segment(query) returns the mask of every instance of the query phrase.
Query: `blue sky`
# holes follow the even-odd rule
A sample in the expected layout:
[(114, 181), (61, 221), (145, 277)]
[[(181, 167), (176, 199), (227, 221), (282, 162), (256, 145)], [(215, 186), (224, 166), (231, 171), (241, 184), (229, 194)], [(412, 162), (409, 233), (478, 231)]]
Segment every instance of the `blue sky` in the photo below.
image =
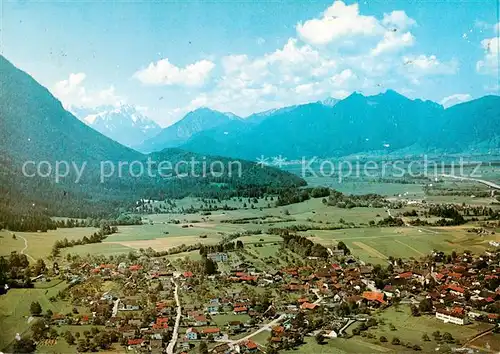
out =
[(104, 105), (132, 104), (165, 127), (189, 111), (204, 106), (245, 116), (254, 112), (332, 97), (342, 98), (354, 91), (372, 94), (391, 88), (412, 98), (431, 99), (446, 105), (498, 92), (499, 15), (496, 0), (470, 1), (304, 1), (185, 1), (114, 1), (48, 1), (40, 2), (24, 1), (2, 2), (2, 54), (45, 86), (68, 107), (78, 106), (97, 111)]

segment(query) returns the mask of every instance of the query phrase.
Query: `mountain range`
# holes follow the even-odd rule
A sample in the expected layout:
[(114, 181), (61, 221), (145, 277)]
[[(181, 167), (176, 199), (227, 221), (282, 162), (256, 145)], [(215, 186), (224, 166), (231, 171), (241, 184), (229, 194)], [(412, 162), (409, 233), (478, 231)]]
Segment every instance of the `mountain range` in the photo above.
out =
[(223, 113), (206, 108), (200, 108), (187, 114), (183, 119), (164, 129), (155, 136), (147, 140), (136, 147), (139, 151), (146, 152), (158, 151), (170, 147), (176, 147), (180, 146), (189, 140), (194, 135), (200, 132), (233, 122), (236, 124), (242, 123), (240, 118), (231, 114)]
[(79, 107), (73, 107), (69, 110), (84, 122), (94, 129), (114, 140), (122, 144), (130, 147), (141, 143), (148, 139), (153, 137), (160, 133), (161, 127), (154, 121), (141, 112), (136, 107), (129, 105), (124, 104), (117, 106), (108, 106), (98, 107), (91, 110)]
[[(13, 65), (0, 55), (0, 196), (0, 228), (7, 226), (17, 230), (37, 230), (40, 218), (49, 223), (48, 215), (81, 217), (109, 215), (133, 206), (139, 198), (152, 199), (177, 198), (191, 195), (212, 198), (248, 195), (255, 196), (285, 188), (304, 185), (305, 181), (295, 175), (277, 169), (259, 166), (254, 162), (202, 155), (177, 149), (164, 149), (151, 155), (145, 155), (122, 145), (95, 130), (64, 109), (61, 103), (44, 87), (27, 74)], [(190, 172), (185, 165), (182, 171), (171, 171), (167, 178), (159, 174), (159, 162), (165, 161), (174, 166), (182, 161), (193, 161), (205, 161), (209, 167), (212, 161), (220, 161), (223, 166), (229, 166), (229, 162), (239, 162), (242, 168), (232, 176), (228, 169), (218, 174), (201, 175), (202, 164), (196, 165), (192, 174), (185, 176), (181, 173)], [(102, 163), (112, 164), (115, 168), (121, 163), (128, 167), (121, 176), (117, 171), (103, 182), (101, 170)], [(57, 183), (55, 179), (55, 165), (63, 160), (70, 165), (70, 172)], [(153, 177), (147, 173), (137, 174), (138, 169), (129, 167), (133, 162), (146, 167), (149, 160), (156, 161), (152, 166)], [(87, 166), (79, 183), (75, 183), (76, 172), (72, 165), (83, 166)], [(27, 177), (23, 172), (23, 167), (27, 161), (31, 167), (28, 171), (34, 177)], [(34, 173), (35, 166), (43, 162), (38, 174)]]
[(446, 109), (438, 103), (416, 99), (410, 99), (392, 90), (369, 97), (355, 92), (342, 100), (329, 99), (312, 103), (282, 108), (254, 114), (244, 119), (204, 108), (189, 113), (178, 122), (137, 148), (147, 152), (169, 147), (176, 147), (199, 153), (253, 159), (259, 156), (282, 156), (292, 160), (304, 156), (333, 157), (364, 153), (410, 153), (415, 155), (432, 152), (458, 153), (475, 152), (500, 152), (500, 96), (487, 96), (451, 107)]

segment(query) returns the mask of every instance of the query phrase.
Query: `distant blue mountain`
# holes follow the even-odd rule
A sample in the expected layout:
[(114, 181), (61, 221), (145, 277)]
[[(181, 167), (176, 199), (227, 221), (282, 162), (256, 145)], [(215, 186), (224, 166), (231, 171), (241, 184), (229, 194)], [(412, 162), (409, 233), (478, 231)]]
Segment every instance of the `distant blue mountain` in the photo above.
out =
[(172, 125), (162, 130), (155, 136), (145, 141), (140, 145), (135, 147), (137, 150), (147, 153), (155, 151), (160, 151), (166, 148), (177, 147), (188, 141), (191, 137), (197, 133), (230, 123), (237, 125), (241, 118), (230, 113), (223, 113), (206, 108), (201, 108), (188, 113), (184, 118)]
[[(223, 137), (209, 131), (195, 135), (182, 146), (183, 149), (226, 156), (244, 156), (249, 159), (262, 155), (267, 156), (284, 156), (288, 158), (298, 158), (302, 156), (341, 156), (363, 151), (400, 149), (417, 142), (419, 138), (415, 132), (425, 130), (428, 123), (441, 118), (444, 110), (442, 106), (430, 101), (411, 100), (393, 91), (388, 91), (383, 94), (368, 97), (355, 93), (341, 101), (318, 102), (280, 109), (269, 113), (258, 123), (236, 131), (227, 131)], [(248, 117), (255, 119), (259, 114)]]

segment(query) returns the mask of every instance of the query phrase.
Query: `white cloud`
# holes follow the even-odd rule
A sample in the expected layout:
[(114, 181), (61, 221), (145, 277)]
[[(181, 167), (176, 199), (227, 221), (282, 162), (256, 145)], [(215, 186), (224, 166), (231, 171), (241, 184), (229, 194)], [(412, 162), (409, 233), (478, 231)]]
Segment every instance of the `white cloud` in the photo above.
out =
[(449, 62), (442, 62), (434, 55), (426, 55), (422, 54), (417, 56), (403, 56), (403, 63), (404, 67), (408, 73), (413, 74), (418, 76), (431, 75), (449, 75), (454, 74), (458, 71), (458, 66), (457, 62), (453, 60)]
[(400, 10), (396, 10), (388, 14), (384, 12), (382, 23), (385, 27), (394, 28), (399, 30), (403, 30), (412, 26), (416, 25), (416, 21), (408, 16), (405, 12)]
[(124, 103), (124, 99), (116, 94), (114, 86), (110, 86), (104, 89), (96, 90), (88, 90), (83, 84), (86, 79), (86, 73), (71, 73), (68, 78), (60, 81), (55, 84), (51, 92), (62, 102), (64, 107), (68, 109), (73, 106), (79, 107), (78, 106), (90, 108), (106, 105), (119, 105)]
[(168, 58), (159, 60), (155, 63), (150, 63), (148, 67), (138, 70), (133, 76), (144, 84), (153, 85), (169, 85), (192, 86), (202, 86), (209, 76), (215, 65), (211, 60), (201, 60), (182, 68), (176, 66), (171, 63)]
[(243, 116), (260, 111), (324, 99), (328, 97), (343, 98), (355, 90), (367, 94), (376, 94), (390, 88), (412, 92), (412, 85), (419, 85), (429, 76), (455, 74), (458, 69), (457, 61), (443, 61), (436, 56), (427, 54), (411, 55), (403, 53), (416, 43), (416, 39), (409, 29), (418, 24), (403, 11), (397, 10), (383, 14), (382, 18), (360, 14), (358, 4), (347, 5), (341, 1), (336, 1), (318, 17), (296, 24), (297, 38), (289, 38), (283, 46), (257, 57), (252, 57), (246, 54), (233, 54), (221, 58), (221, 75), (214, 80), (214, 86), (192, 98), (190, 103), (179, 110), (188, 111), (203, 106), (224, 111), (230, 111)]
[(478, 73), (482, 74), (486, 74), (497, 75), (499, 71), (499, 37), (492, 37), (494, 38), (485, 39), (481, 41), (481, 45), (485, 51), (483, 59), (479, 60), (476, 64), (476, 69)]
[(350, 69), (345, 69), (341, 72), (331, 77), (330, 80), (331, 84), (335, 87), (345, 87), (348, 82), (352, 80), (356, 80), (357, 78), (356, 74)]
[(415, 39), (412, 34), (408, 32), (401, 34), (396, 31), (386, 31), (383, 38), (371, 52), (372, 55), (376, 56), (381, 54), (385, 52), (393, 52), (399, 49), (410, 46), (414, 44)]
[(460, 94), (454, 94), (446, 97), (441, 100), (440, 103), (442, 105), (446, 108), (450, 107), (457, 104), (468, 101), (472, 99), (472, 96), (469, 94), (462, 94), (458, 93)]
[(347, 5), (341, 1), (335, 1), (332, 5), (325, 10), (320, 18), (313, 19), (297, 24), (296, 29), (300, 37), (307, 43), (318, 45), (323, 45), (342, 38), (361, 35), (366, 36), (370, 36), (378, 34), (383, 30), (375, 17), (371, 16), (364, 16), (359, 14), (359, 8), (358, 4)]

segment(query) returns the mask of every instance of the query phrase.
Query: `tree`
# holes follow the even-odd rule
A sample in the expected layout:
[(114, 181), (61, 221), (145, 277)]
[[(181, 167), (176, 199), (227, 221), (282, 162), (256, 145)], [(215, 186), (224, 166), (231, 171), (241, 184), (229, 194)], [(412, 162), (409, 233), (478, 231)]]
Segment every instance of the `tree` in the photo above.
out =
[(36, 348), (36, 346), (33, 340), (31, 339), (22, 338), (19, 340), (14, 342), (13, 349), (14, 353), (31, 353), (35, 352)]
[(427, 298), (425, 299), (423, 299), (419, 304), (419, 310), (422, 312), (428, 312), (432, 311), (433, 305), (432, 300)]
[(275, 348), (270, 344), (266, 347), (266, 354), (277, 354), (279, 353), (277, 349)]
[(422, 340), (425, 341), (430, 341), (430, 339), (428, 335), (426, 334), (428, 333), (424, 333), (422, 336)]
[(444, 334), (443, 332), (442, 339), (445, 341), (449, 343), (452, 343), (454, 340), (453, 336), (448, 332), (445, 332)]
[(44, 321), (42, 320), (35, 320), (33, 324), (31, 325), (31, 329), (33, 337), (36, 340), (44, 339), (47, 328), (47, 327)]
[(32, 302), (30, 306), (30, 311), (33, 316), (37, 316), (41, 314), (42, 313), (42, 309), (40, 303), (38, 302)]
[(206, 257), (205, 256), (203, 260), (204, 266), (204, 271), (206, 275), (211, 275), (216, 273), (217, 271), (217, 263), (211, 259)]
[(100, 332), (94, 339), (95, 343), (102, 349), (106, 349), (110, 347), (111, 345), (111, 339), (110, 335), (106, 332)]
[(411, 305), (411, 312), (414, 317), (416, 317), (420, 316), (420, 313), (418, 307), (414, 305)]
[(34, 269), (35, 276), (37, 276), (43, 274), (46, 270), (46, 265), (43, 259), (38, 259), (35, 264)]
[(49, 333), (49, 338), (52, 339), (56, 339), (58, 337), (58, 333), (56, 329), (54, 328), (50, 328)]
[(391, 342), (392, 345), (400, 345), (400, 339), (397, 337), (393, 337), (392, 341)]
[(44, 316), (47, 320), (50, 320), (51, 319), (53, 315), (53, 311), (51, 309), (47, 309), (47, 310)]
[(316, 342), (320, 345), (324, 344), (324, 341), (325, 339), (322, 333), (320, 332), (318, 332), (315, 337)]
[(67, 344), (72, 345), (75, 343), (75, 339), (73, 335), (70, 331), (66, 331), (64, 334), (64, 339), (66, 340)]
[(202, 341), (199, 346), (199, 353), (202, 354), (207, 354), (209, 353), (207, 343), (203, 341)]
[(380, 336), (380, 339), (379, 339), (381, 343), (387, 342), (388, 341), (386, 337), (384, 336)]
[(78, 352), (86, 352), (88, 349), (87, 343), (84, 339), (80, 339), (78, 342), (77, 349)]

